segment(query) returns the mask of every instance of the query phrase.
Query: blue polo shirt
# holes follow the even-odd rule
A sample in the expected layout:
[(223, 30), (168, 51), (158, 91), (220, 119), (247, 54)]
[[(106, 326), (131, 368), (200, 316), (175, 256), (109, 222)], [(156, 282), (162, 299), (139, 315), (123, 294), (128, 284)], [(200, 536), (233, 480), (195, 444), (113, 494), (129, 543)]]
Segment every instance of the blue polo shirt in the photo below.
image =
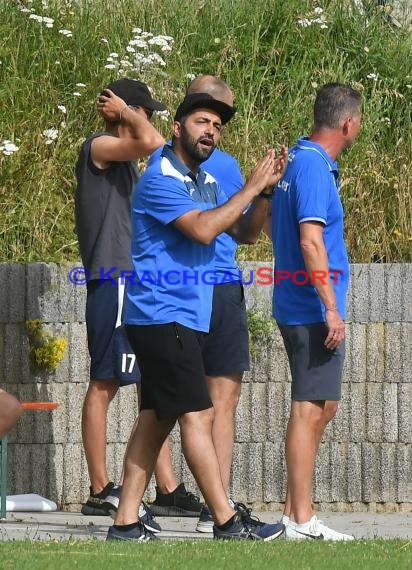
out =
[[(273, 316), (280, 324), (307, 324), (325, 321), (325, 309), (312, 283), (317, 276), (307, 274), (300, 244), (300, 224), (306, 221), (317, 221), (323, 223), (323, 237), (328, 257), (329, 269), (340, 315), (344, 320), (345, 314), (346, 297), (349, 281), (349, 263), (343, 236), (343, 209), (338, 190), (338, 166), (325, 151), (322, 146), (305, 138), (300, 138), (297, 144), (289, 150), (288, 166), (283, 178), (277, 185), (273, 200), (272, 225), (272, 235), (275, 257), (275, 277), (273, 293)], [(300, 284), (307, 280), (307, 284)]]
[[(217, 180), (222, 191), (222, 195), (223, 202), (219, 202), (220, 205), (225, 202), (242, 189), (244, 185), (243, 177), (238, 163), (234, 157), (216, 148), (205, 162), (202, 163), (202, 169), (209, 173)], [(235, 259), (237, 246), (237, 242), (227, 233), (222, 233), (217, 236), (215, 246), (215, 268), (216, 280), (218, 283), (228, 281), (239, 281), (239, 269)], [(161, 155), (161, 149), (157, 149), (151, 156), (149, 162), (149, 166), (153, 164)]]
[(216, 181), (211, 175), (200, 169), (195, 177), (187, 166), (181, 162), (169, 146), (165, 144), (160, 160), (154, 162), (145, 172), (137, 184), (132, 201), (132, 258), (135, 274), (129, 285), (125, 319), (126, 324), (145, 325), (176, 322), (198, 331), (208, 332), (212, 307), (213, 288), (203, 276), (214, 269), (215, 244), (203, 245), (192, 241), (174, 227), (172, 222), (184, 214), (195, 209), (205, 210), (214, 208), (222, 198)]

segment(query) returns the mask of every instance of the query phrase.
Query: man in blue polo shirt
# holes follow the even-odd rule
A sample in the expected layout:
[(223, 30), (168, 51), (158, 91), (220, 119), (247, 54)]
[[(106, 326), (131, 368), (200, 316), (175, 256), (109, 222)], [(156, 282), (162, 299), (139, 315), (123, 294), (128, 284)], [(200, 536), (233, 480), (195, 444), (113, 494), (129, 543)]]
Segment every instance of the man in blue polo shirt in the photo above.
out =
[[(165, 146), (160, 160), (147, 169), (136, 188), (132, 209), (133, 229), (132, 256), (136, 274), (129, 289), (126, 319), (128, 335), (137, 357), (142, 376), (141, 408), (136, 428), (129, 443), (125, 461), (125, 478), (115, 525), (109, 529), (108, 539), (149, 541), (153, 537), (136, 518), (136, 508), (150, 479), (160, 448), (177, 420), (180, 426), (183, 450), (189, 466), (214, 517), (214, 537), (221, 539), (248, 539), (271, 540), (283, 533), (284, 525), (256, 522), (235, 511), (228, 502), (221, 480), (219, 465), (212, 438), (213, 409), (206, 382), (202, 354), (202, 340), (210, 322), (213, 289), (204, 278), (205, 274), (214, 271), (214, 241), (217, 235), (228, 230), (237, 238), (243, 238), (246, 223), (253, 223), (253, 216), (241, 216), (249, 204), (267, 188), (278, 181), (283, 170), (283, 159), (271, 151), (256, 165), (243, 189), (224, 204), (215, 178), (198, 168), (214, 149), (220, 137), (221, 128), (234, 114), (234, 108), (206, 94), (199, 93), (186, 96), (176, 112), (171, 147)], [(258, 220), (261, 214), (259, 205), (250, 212), (256, 211)]]
[(289, 152), (289, 163), (283, 178), (277, 185), (273, 201), (272, 230), (275, 258), (275, 283), (273, 295), (273, 313), (282, 334), (289, 361), (292, 378), (292, 403), (286, 438), (286, 458), (288, 478), (288, 491), (282, 520), (286, 526), (286, 537), (291, 539), (320, 538), (330, 540), (352, 540), (352, 536), (337, 532), (318, 521), (313, 511), (311, 498), (313, 474), (318, 448), (326, 426), (336, 413), (341, 395), (341, 380), (344, 356), (345, 314), (345, 302), (349, 279), (349, 265), (343, 235), (343, 211), (338, 189), (338, 169), (336, 161), (341, 152), (352, 145), (359, 131), (361, 116), (361, 95), (348, 85), (334, 83), (325, 85), (318, 92), (314, 108), (314, 129), (309, 139), (301, 138)]
[[(235, 414), (240, 395), (243, 372), (250, 369), (247, 314), (241, 275), (235, 259), (237, 243), (228, 233), (221, 233), (216, 239), (214, 269), (214, 278), (216, 282), (213, 288), (212, 314), (209, 332), (203, 344), (203, 359), (209, 392), (214, 408), (212, 435), (219, 463), (224, 489), (228, 492), (231, 471), (235, 430)], [(226, 200), (241, 190), (244, 184), (243, 177), (236, 159), (232, 156), (216, 148), (206, 161), (202, 164), (202, 168), (217, 180)], [(187, 94), (204, 92), (233, 107), (234, 102), (232, 91), (226, 83), (215, 76), (202, 75), (195, 78), (188, 87)], [(196, 530), (200, 532), (213, 532), (213, 517), (205, 504), (201, 512)], [(156, 488), (156, 500), (151, 506), (154, 514), (159, 516), (167, 514), (166, 497)], [(162, 155), (160, 148), (150, 157), (149, 166)], [(258, 233), (246, 236), (248, 243), (254, 243), (259, 236), (260, 228)], [(269, 203), (259, 205), (262, 209)]]

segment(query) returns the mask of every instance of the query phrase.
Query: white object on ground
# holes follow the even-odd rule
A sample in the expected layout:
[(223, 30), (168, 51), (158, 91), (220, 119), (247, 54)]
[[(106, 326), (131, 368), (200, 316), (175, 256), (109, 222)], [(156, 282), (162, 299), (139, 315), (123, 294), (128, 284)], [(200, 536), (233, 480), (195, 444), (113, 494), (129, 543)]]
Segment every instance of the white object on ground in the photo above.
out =
[(7, 496), (6, 501), (6, 510), (9, 512), (49, 512), (57, 510), (57, 505), (52, 501), (37, 494), (31, 493), (30, 494), (12, 495)]

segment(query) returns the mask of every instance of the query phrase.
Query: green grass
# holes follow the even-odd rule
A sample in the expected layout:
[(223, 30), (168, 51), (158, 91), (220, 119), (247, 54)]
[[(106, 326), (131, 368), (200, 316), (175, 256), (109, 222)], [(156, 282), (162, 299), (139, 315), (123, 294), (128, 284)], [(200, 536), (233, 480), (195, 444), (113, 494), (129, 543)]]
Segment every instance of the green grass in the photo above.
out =
[(106, 543), (98, 541), (57, 543), (53, 542), (10, 542), (0, 543), (1, 570), (17, 569), (44, 570), (83, 568), (88, 570), (113, 569), (120, 570), (142, 568), (154, 569), (159, 568), (170, 570), (194, 569), (215, 570), (226, 569), (231, 570), (236, 569), (261, 570), (267, 568), (273, 569), (322, 570), (410, 570), (411, 566), (412, 546), (410, 541), (402, 540), (379, 540), (357, 541), (353, 543), (326, 543), (310, 542), (294, 543), (281, 540), (270, 543), (249, 542), (235, 543), (204, 541), (167, 541), (155, 544)]
[[(346, 215), (346, 233), (351, 261), (412, 261), (412, 115), (412, 32), (389, 26), (381, 10), (371, 6), (363, 16), (353, 9), (351, 0), (288, 0), (118, 0), (91, 0), (87, 2), (50, 0), (46, 9), (41, 2), (0, 0), (0, 142), (11, 139), (20, 149), (9, 157), (0, 152), (0, 261), (64, 261), (79, 259), (74, 224), (74, 166), (81, 141), (100, 125), (95, 109), (95, 98), (105, 84), (118, 77), (118, 70), (106, 69), (108, 55), (114, 51), (124, 58), (134, 25), (155, 35), (163, 34), (174, 37), (172, 52), (151, 48), (163, 57), (166, 64), (128, 72), (129, 76), (144, 79), (173, 113), (189, 81), (187, 74), (211, 73), (219, 75), (233, 87), (239, 113), (223, 134), (222, 146), (237, 157), (245, 173), (269, 146), (294, 143), (298, 135), (310, 132), (312, 107), (317, 85), (331, 81), (349, 82), (362, 91), (364, 98), (363, 126), (357, 144), (341, 159), (341, 186)], [(271, 259), (271, 245), (265, 238), (255, 247), (240, 247), (239, 259)], [(323, 7), (327, 29), (316, 23), (304, 28), (297, 20), (319, 17), (312, 11), (316, 5)], [(31, 6), (35, 14), (54, 18), (53, 29), (32, 19), (19, 8)], [(50, 128), (60, 129), (57, 139), (47, 146), (43, 131)], [(166, 137), (170, 134), (170, 120), (155, 123)], [(65, 38), (58, 30), (69, 29), (74, 36)], [(57, 107), (63, 104), (67, 109), (65, 116)]]

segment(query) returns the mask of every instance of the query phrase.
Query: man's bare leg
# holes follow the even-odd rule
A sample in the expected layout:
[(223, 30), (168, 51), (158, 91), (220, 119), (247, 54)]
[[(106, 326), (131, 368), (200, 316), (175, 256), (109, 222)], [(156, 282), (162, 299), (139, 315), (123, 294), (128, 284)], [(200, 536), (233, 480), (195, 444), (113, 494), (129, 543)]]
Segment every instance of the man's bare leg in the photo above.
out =
[(106, 458), (107, 437), (106, 433), (107, 425), (107, 417), (109, 405), (118, 391), (119, 383), (117, 380), (92, 380), (89, 385), (83, 405), (82, 416), (82, 433), (83, 445), (88, 466), (89, 476), (93, 493), (98, 493), (102, 491), (108, 483), (109, 479), (107, 471)]
[(214, 520), (217, 525), (225, 524), (235, 513), (228, 503), (227, 496), (222, 484), (219, 464), (212, 437), (212, 428), (214, 416), (213, 407), (202, 411), (188, 413), (178, 418), (181, 431), (182, 447), (188, 465), (212, 513)]
[[(127, 525), (136, 522), (136, 504), (140, 504), (144, 493), (152, 475), (159, 451), (169, 433), (173, 427), (175, 420), (158, 420), (154, 410), (142, 410), (139, 415), (138, 421), (129, 443), (125, 461), (125, 474), (121, 498), (115, 522), (116, 525)], [(227, 501), (226, 495), (221, 484), (219, 468), (211, 436), (211, 429), (213, 414), (213, 409), (192, 413), (182, 415), (179, 419), (182, 435), (182, 444), (186, 459), (204, 496), (213, 503), (211, 507), (219, 524), (226, 522), (234, 513)]]
[[(292, 401), (292, 406), (286, 438), (286, 458), (288, 466), (288, 486), (284, 510), (284, 515), (291, 518), (297, 522), (307, 522), (313, 514), (312, 500), (311, 495), (313, 479), (313, 473), (318, 449), (326, 427), (336, 414), (339, 402), (333, 401), (305, 402)], [(292, 479), (298, 479), (296, 483), (303, 495), (296, 496), (291, 490), (296, 487), (289, 483), (290, 479), (289, 470), (293, 472)], [(305, 431), (307, 427), (307, 438), (306, 443), (298, 433)], [(310, 469), (310, 461), (312, 461), (312, 466)], [(305, 445), (309, 446), (304, 450)], [(298, 483), (301, 477), (302, 482)]]
[(218, 460), (222, 482), (225, 492), (228, 493), (233, 456), (233, 452), (235, 433), (235, 415), (241, 391), (241, 386), (242, 374), (233, 374), (225, 376), (208, 376), (207, 379), (208, 390), (214, 407), (214, 418), (212, 428), (212, 437)]

